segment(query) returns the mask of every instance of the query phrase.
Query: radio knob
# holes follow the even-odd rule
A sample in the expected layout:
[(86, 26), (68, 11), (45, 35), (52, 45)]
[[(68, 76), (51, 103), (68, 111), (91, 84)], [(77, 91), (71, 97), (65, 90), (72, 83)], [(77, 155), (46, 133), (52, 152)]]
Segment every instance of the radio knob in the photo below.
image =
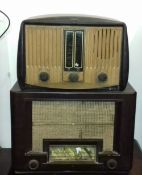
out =
[(74, 73), (71, 73), (69, 76), (69, 80), (72, 82), (77, 82), (79, 78), (78, 74)]
[(37, 170), (39, 167), (39, 161), (34, 159), (30, 160), (28, 165), (30, 170)]
[(116, 169), (118, 163), (117, 162), (115, 159), (111, 159), (107, 161), (107, 167), (112, 170)]
[(39, 79), (42, 81), (48, 81), (49, 79), (49, 74), (46, 72), (41, 72), (39, 75)]
[(107, 81), (107, 77), (108, 78), (106, 73), (101, 73), (98, 75), (98, 79), (100, 82), (104, 82)]

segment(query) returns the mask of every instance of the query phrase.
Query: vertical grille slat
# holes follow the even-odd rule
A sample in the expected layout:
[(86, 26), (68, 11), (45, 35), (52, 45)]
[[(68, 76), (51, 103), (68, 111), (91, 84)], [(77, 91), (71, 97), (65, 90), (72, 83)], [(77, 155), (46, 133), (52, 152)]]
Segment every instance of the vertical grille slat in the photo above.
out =
[(49, 41), (48, 43), (49, 37), (49, 30), (46, 30), (45, 28), (45, 68), (46, 66), (48, 70), (49, 68), (49, 58), (48, 60), (49, 56)]
[(110, 29), (107, 29), (106, 32), (106, 48), (105, 46), (106, 52), (106, 58), (110, 58), (110, 50), (109, 46), (110, 42)]
[(101, 48), (102, 52), (101, 56), (102, 54), (101, 58), (103, 59), (106, 59), (107, 58), (106, 55), (106, 29), (102, 29), (102, 50)]

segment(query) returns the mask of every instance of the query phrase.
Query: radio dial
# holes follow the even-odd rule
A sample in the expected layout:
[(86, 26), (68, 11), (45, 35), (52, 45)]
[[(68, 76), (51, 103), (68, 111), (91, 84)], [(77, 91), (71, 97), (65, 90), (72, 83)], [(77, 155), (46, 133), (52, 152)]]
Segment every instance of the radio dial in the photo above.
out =
[(39, 167), (39, 161), (34, 159), (33, 159), (29, 161), (29, 165), (28, 165), (30, 170), (37, 170)]
[(107, 167), (112, 170), (116, 169), (118, 163), (117, 162), (115, 159), (111, 159), (107, 161)]
[(69, 76), (69, 80), (72, 82), (77, 82), (79, 78), (78, 74), (74, 73), (71, 73)]
[(100, 73), (98, 76), (98, 80), (101, 82), (103, 82), (107, 81), (108, 78), (106, 73)]
[(42, 81), (48, 81), (49, 79), (49, 74), (46, 72), (41, 72), (39, 75), (39, 79)]

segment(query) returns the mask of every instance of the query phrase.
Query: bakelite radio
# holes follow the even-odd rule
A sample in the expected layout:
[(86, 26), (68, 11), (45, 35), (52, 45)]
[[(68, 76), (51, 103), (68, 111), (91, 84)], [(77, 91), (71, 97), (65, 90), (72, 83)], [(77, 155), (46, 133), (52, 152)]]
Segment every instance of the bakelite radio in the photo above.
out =
[(135, 115), (136, 93), (134, 89), (127, 83), (128, 75), (128, 45), (126, 25), (122, 22), (106, 19), (90, 17), (64, 16), (54, 17), (39, 17), (26, 20), (22, 22), (19, 39), (17, 72), (18, 78), (18, 83), (11, 89), (11, 110), (12, 132), (12, 166), (13, 174), (18, 175), (44, 175), (71, 174), (75, 175), (80, 174), (84, 175), (88, 174), (101, 175), (127, 175), (132, 165), (134, 122)]
[(21, 89), (30, 88), (37, 88), (41, 89), (43, 88), (66, 89), (97, 89), (122, 90), (126, 87), (128, 76), (128, 66), (129, 56), (128, 47), (127, 30), (126, 25), (122, 22), (108, 19), (88, 17), (78, 16), (60, 16), (56, 17), (43, 17), (29, 19), (22, 22), (19, 39), (18, 58), (18, 78)]

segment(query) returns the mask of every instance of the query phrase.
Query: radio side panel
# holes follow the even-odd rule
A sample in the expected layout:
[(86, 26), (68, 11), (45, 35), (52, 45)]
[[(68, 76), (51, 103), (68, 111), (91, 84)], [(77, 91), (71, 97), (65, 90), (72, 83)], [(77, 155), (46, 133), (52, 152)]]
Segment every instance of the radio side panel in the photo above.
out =
[(123, 28), (123, 36), (122, 49), (122, 53), (121, 57), (122, 55), (121, 63), (120, 78), (121, 76), (120, 83), (120, 90), (124, 90), (126, 86), (128, 81), (129, 71), (129, 47), (128, 38), (127, 31), (127, 27), (124, 23)]

